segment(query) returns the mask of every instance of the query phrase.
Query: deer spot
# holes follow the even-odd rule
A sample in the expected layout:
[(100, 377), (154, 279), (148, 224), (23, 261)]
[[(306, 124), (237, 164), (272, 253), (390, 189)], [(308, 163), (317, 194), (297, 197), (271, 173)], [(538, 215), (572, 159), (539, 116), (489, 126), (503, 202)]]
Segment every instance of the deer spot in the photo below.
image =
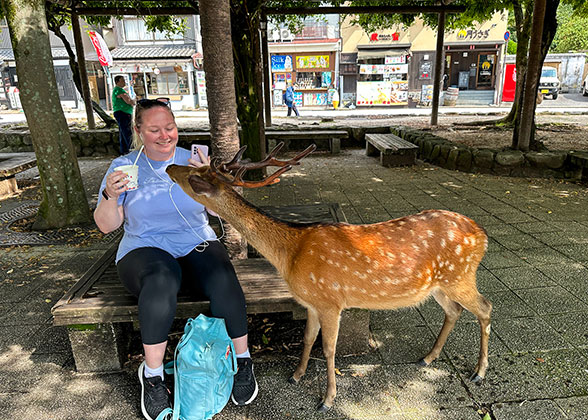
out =
[(331, 286), (331, 288), (335, 291), (336, 291), (340, 290), (341, 286), (336, 282), (334, 282)]
[(445, 248), (446, 247), (446, 243), (445, 239), (441, 239), (440, 244), (441, 248)]
[(448, 240), (452, 242), (453, 241), (457, 238), (456, 237), (455, 231), (451, 230), (449, 230), (448, 235)]
[(457, 255), (461, 255), (462, 251), (462, 247), (461, 245), (457, 245), (455, 249), (456, 256)]
[(316, 284), (316, 279), (315, 275), (311, 272), (309, 275), (309, 277), (312, 283), (315, 284)]

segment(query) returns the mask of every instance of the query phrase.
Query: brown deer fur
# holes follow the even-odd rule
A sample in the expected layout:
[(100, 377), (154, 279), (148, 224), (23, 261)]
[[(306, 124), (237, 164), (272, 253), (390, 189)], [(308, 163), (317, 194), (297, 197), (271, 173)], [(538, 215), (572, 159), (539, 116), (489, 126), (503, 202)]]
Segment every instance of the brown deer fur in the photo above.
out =
[(476, 289), (476, 271), (487, 247), (487, 237), (483, 229), (469, 218), (450, 211), (431, 210), (389, 221), (367, 225), (351, 225), (343, 223), (306, 225), (283, 222), (270, 217), (246, 201), (208, 167), (196, 168), (173, 165), (167, 168), (168, 175), (190, 196), (231, 223), (251, 244), (275, 266), (288, 285), (294, 298), (309, 310), (304, 339), (304, 350), (298, 367), (291, 378), (291, 382), (298, 382), (305, 372), (313, 344), (321, 328), (324, 352), (327, 362), (327, 392), (318, 409), (324, 412), (332, 405), (336, 394), (334, 357), (341, 312), (344, 308), (392, 309), (417, 305), (432, 294), (445, 312), (445, 322), (432, 349), (419, 363), (427, 365), (437, 358), (449, 334), (464, 308), (476, 315), (482, 328), (479, 358), (472, 380), (481, 381), (487, 371), (491, 305)]

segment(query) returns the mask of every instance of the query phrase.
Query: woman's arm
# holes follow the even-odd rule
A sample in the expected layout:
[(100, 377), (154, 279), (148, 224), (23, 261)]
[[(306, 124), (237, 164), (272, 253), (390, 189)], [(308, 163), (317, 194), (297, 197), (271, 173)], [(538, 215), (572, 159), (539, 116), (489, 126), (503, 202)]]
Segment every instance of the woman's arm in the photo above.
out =
[(124, 218), (123, 206), (118, 205), (118, 198), (127, 188), (126, 184), (129, 182), (124, 173), (120, 171), (115, 171), (108, 175), (106, 179), (106, 184), (103, 192), (108, 198), (105, 197), (100, 200), (94, 212), (94, 219), (101, 232), (106, 233), (112, 232), (122, 225)]
[(94, 212), (94, 219), (100, 231), (106, 234), (112, 232), (122, 225), (124, 218), (124, 214), (123, 207), (118, 205), (116, 198), (110, 198), (109, 200), (103, 199), (100, 201)]

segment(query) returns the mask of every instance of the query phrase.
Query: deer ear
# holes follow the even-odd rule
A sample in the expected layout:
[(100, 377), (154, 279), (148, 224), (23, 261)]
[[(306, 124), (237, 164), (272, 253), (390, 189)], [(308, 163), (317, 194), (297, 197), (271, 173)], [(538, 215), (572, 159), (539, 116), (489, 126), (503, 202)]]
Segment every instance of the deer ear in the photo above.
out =
[(208, 197), (212, 196), (216, 192), (217, 188), (212, 184), (208, 182), (199, 176), (195, 175), (191, 175), (188, 177), (188, 181), (194, 192), (199, 195), (204, 195)]

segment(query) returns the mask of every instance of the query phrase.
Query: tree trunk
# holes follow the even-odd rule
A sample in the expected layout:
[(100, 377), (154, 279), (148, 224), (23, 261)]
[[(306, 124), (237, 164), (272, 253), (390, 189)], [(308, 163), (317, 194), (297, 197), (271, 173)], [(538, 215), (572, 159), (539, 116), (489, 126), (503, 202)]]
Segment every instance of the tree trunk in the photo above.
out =
[(15, 57), (21, 101), (31, 134), (41, 181), (43, 198), (33, 227), (37, 229), (57, 228), (69, 225), (91, 223), (91, 218), (89, 208), (68, 127), (59, 99), (45, 15), (45, 2), (41, 0), (1, 0), (8, 25)]
[[(81, 96), (82, 94), (82, 90), (79, 69), (75, 54), (68, 40), (62, 32), (60, 27), (54, 27), (50, 25), (49, 28), (62, 42), (65, 48), (69, 58), (69, 63), (74, 84)], [(117, 125), (116, 120), (103, 110), (99, 104), (92, 100), (92, 108), (100, 117), (106, 125), (107, 128), (116, 127)]]
[[(231, 36), (230, 8), (229, 0), (199, 0), (204, 65), (211, 137), (212, 156), (226, 162), (233, 157), (239, 150), (239, 144), (235, 86), (235, 77)], [(232, 258), (247, 258), (245, 242), (237, 231), (231, 226), (225, 223), (225, 244)]]
[(533, 15), (533, 25), (529, 50), (529, 60), (526, 78), (521, 119), (517, 149), (525, 151), (530, 150), (539, 150), (542, 145), (536, 140), (535, 135), (536, 130), (535, 121), (535, 112), (537, 104), (538, 85), (542, 70), (542, 66), (556, 31), (557, 27), (557, 9), (559, 4), (559, 0), (535, 0)]
[[(241, 127), (241, 141), (243, 145), (247, 145), (247, 151), (245, 156), (254, 161), (259, 161), (264, 158), (266, 153), (262, 90), (263, 78), (263, 70), (261, 54), (260, 32), (260, 14), (261, 2), (257, 0), (242, 0), (238, 2), (233, 1), (231, 19), (233, 39), (233, 48), (235, 68), (235, 84), (237, 100), (237, 110)], [(259, 178), (263, 175), (263, 171), (252, 171), (247, 174), (250, 178)]]

